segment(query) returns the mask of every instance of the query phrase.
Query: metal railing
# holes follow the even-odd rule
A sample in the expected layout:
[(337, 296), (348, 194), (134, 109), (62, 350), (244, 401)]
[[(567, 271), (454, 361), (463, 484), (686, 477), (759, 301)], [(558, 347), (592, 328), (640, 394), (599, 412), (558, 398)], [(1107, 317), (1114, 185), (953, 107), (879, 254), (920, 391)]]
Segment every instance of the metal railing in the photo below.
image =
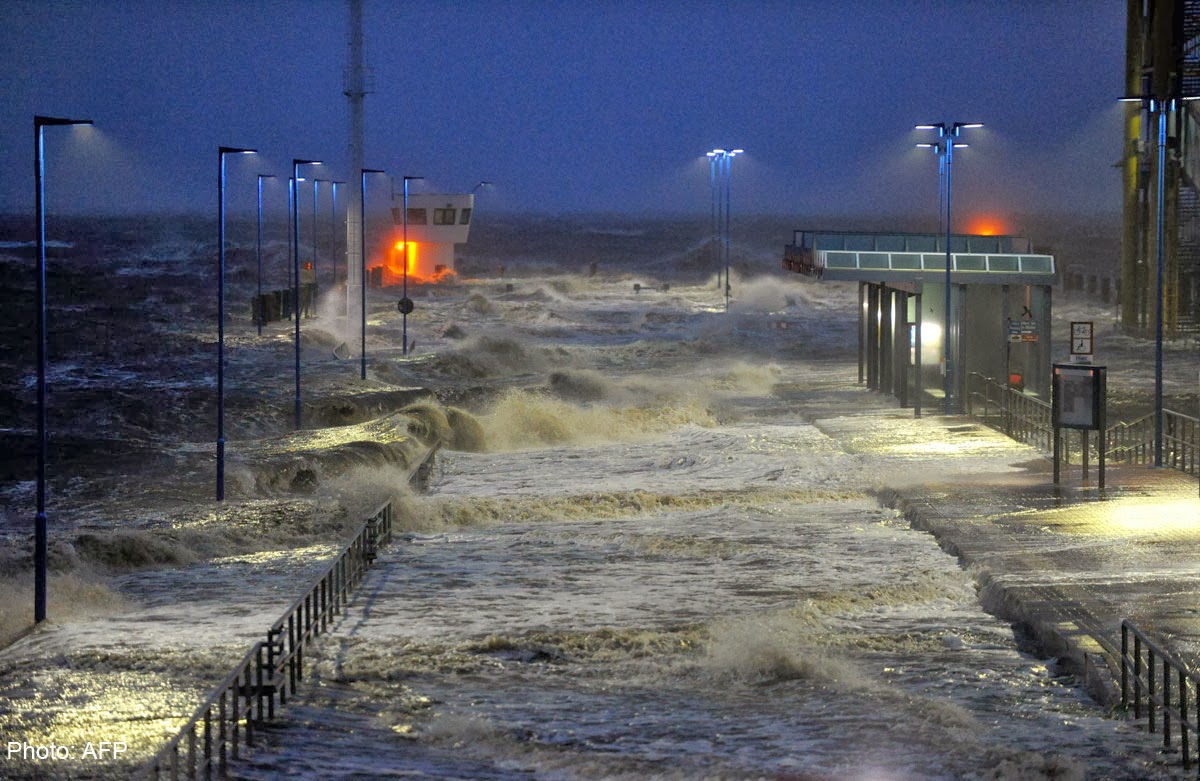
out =
[(1051, 405), (1044, 401), (1007, 386), (992, 378), (986, 377), (978, 373), (971, 373), (968, 378), (967, 411), (971, 417), (982, 418), (984, 424), (1001, 431), (1010, 438), (1038, 447), (1046, 452), (1052, 451), (1054, 434)]
[[(1006, 386), (998, 380), (973, 372), (968, 379), (968, 414), (1014, 439), (1039, 447), (1048, 452), (1053, 448), (1053, 426), (1051, 404)], [(1163, 409), (1163, 465), (1196, 476), (1200, 476), (1200, 419)], [(1153, 463), (1154, 423), (1153, 414), (1148, 414), (1129, 422), (1120, 422), (1107, 428), (1104, 433), (1105, 456), (1108, 461), (1143, 465)]]
[(269, 629), (266, 641), (256, 642), (225, 680), (212, 693), (174, 737), (134, 775), (139, 779), (209, 779), (226, 775), (229, 759), (239, 759), (242, 745), (252, 745), (255, 728), (275, 716), (276, 703), (283, 706), (303, 679), (305, 645), (325, 631), (331, 621), (348, 603), (349, 597), (376, 557), (378, 547), (392, 540), (392, 505), (390, 501), (377, 509), (363, 524), (330, 565)]
[(1127, 711), (1132, 708), (1134, 718), (1141, 721), (1144, 702), (1149, 732), (1156, 733), (1161, 723), (1164, 749), (1172, 750), (1174, 738), (1178, 734), (1183, 767), (1189, 769), (1192, 759), (1193, 736), (1200, 744), (1200, 679), (1181, 662), (1151, 640), (1126, 618), (1121, 625), (1121, 707)]

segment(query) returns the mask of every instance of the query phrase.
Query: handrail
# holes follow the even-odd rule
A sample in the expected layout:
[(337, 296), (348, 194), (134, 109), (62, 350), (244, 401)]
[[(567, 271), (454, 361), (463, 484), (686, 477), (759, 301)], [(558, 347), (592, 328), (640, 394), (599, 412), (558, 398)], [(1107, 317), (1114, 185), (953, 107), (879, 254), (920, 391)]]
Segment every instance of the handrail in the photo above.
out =
[[(984, 424), (996, 429), (1015, 440), (1039, 447), (1046, 453), (1053, 449), (1053, 432), (1051, 404), (1007, 386), (994, 379), (973, 371), (968, 377), (967, 412), (972, 417), (979, 417), (976, 406), (982, 404), (982, 416)], [(993, 423), (993, 408), (996, 419)]]
[[(1053, 423), (1051, 419), (1051, 405), (1007, 386), (995, 379), (973, 371), (968, 378), (968, 415), (982, 418), (984, 424), (1001, 431), (1011, 438), (1051, 450), (1053, 442)], [(1200, 419), (1163, 409), (1163, 465), (1193, 475), (1200, 475)], [(1104, 433), (1105, 456), (1109, 461), (1136, 464), (1148, 464), (1153, 461), (1154, 415), (1148, 414), (1129, 422), (1119, 422), (1107, 428)]]
[[(325, 630), (333, 616), (339, 614), (375, 559), (378, 547), (392, 540), (392, 504), (389, 500), (376, 509), (363, 523), (351, 540), (344, 545), (332, 563), (268, 630), (266, 641), (257, 641), (225, 680), (215, 689), (171, 740), (133, 776), (137, 779), (206, 779), (225, 774), (229, 759), (239, 759), (243, 732), (246, 745), (252, 745), (255, 727), (275, 717), (276, 700), (282, 707), (303, 677), (303, 654), (306, 643)], [(181, 757), (181, 748), (186, 744), (186, 755)]]
[[(1191, 736), (1195, 736), (1200, 745), (1200, 678), (1135, 626), (1128, 618), (1121, 622), (1121, 707), (1127, 711), (1132, 704), (1135, 719), (1142, 719), (1143, 692), (1147, 708), (1148, 730), (1155, 734), (1161, 714), (1163, 749), (1172, 750), (1173, 723), (1178, 730), (1183, 768), (1189, 769), (1191, 761)], [(1161, 667), (1161, 679), (1157, 676)], [(1172, 689), (1172, 677), (1176, 683)], [(1133, 646), (1131, 655), (1130, 638)]]

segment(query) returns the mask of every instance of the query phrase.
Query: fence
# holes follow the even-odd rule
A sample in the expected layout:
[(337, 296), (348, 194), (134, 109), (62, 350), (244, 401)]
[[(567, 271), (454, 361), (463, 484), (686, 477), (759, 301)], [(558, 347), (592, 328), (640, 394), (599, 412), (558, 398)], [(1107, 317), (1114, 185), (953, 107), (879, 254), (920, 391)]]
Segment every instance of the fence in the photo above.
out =
[[(995, 379), (973, 372), (968, 379), (968, 414), (1001, 431), (1011, 438), (1039, 447), (1048, 453), (1053, 449), (1053, 427), (1050, 404), (1006, 386)], [(1200, 419), (1163, 409), (1163, 465), (1200, 477)], [(1153, 463), (1154, 416), (1149, 414), (1130, 422), (1121, 422), (1107, 428), (1103, 435), (1107, 461), (1137, 464)]]
[(347, 605), (349, 597), (374, 561), (378, 547), (392, 541), (392, 506), (390, 502), (379, 507), (341, 550), (335, 560), (268, 630), (266, 642), (256, 642), (226, 679), (213, 692), (178, 733), (134, 776), (139, 779), (208, 779), (225, 776), (229, 759), (239, 759), (241, 746), (252, 744), (256, 726), (275, 716), (276, 703), (283, 706), (302, 680), (305, 645), (326, 630), (331, 620)]
[(1052, 451), (1054, 431), (1050, 404), (977, 373), (970, 373), (968, 380), (968, 414), (973, 417), (982, 417), (984, 423), (1003, 432), (1011, 438), (1038, 447), (1047, 452)]
[(1174, 736), (1178, 734), (1182, 762), (1185, 769), (1191, 767), (1193, 738), (1200, 739), (1200, 679), (1126, 619), (1121, 623), (1121, 705), (1127, 711), (1132, 707), (1135, 719), (1142, 720), (1144, 703), (1150, 733), (1156, 733), (1161, 723), (1164, 749), (1173, 750)]

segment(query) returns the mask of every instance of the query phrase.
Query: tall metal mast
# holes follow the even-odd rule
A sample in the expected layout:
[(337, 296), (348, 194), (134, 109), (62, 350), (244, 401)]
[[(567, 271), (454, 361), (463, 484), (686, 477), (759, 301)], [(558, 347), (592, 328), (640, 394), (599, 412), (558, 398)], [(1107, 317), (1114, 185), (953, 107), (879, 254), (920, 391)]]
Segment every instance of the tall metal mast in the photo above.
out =
[[(348, 34), (348, 62), (344, 77), (344, 93), (348, 100), (349, 120), (348, 139), (349, 174), (358, 175), (364, 164), (364, 99), (367, 92), (367, 78), (363, 50), (363, 0), (348, 0), (349, 17)], [(361, 289), (364, 282), (362, 273), (363, 261), (360, 238), (363, 225), (364, 213), (361, 192), (355, 188), (349, 188), (350, 195), (347, 205), (346, 230), (347, 288), (346, 310), (348, 322), (357, 322), (360, 314)]]

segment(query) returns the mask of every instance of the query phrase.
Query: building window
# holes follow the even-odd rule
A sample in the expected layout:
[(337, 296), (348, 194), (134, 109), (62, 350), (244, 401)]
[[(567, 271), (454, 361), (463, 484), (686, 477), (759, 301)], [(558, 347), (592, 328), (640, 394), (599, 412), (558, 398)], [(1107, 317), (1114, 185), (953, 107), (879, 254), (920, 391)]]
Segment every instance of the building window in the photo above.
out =
[(427, 210), (424, 208), (419, 208), (411, 207), (407, 209), (407, 222), (411, 225), (427, 225)]
[(460, 213), (459, 225), (468, 225), (470, 221), (472, 210), (471, 208), (463, 208)]
[(454, 225), (456, 217), (456, 210), (453, 208), (434, 208), (434, 225)]

